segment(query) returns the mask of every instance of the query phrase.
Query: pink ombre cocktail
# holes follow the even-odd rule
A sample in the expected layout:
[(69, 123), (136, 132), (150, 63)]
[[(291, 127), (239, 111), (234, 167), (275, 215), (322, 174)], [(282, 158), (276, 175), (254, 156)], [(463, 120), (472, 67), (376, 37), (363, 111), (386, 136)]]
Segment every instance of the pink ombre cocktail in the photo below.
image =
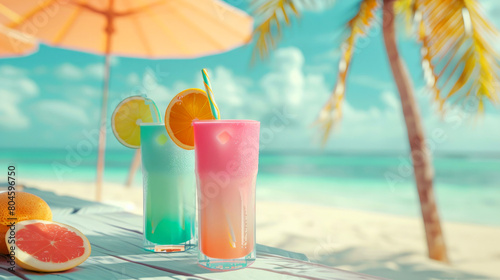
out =
[(199, 248), (200, 252), (199, 263), (211, 269), (234, 269), (246, 267), (255, 260), (255, 186), (258, 169), (259, 139), (260, 122), (247, 120), (211, 120), (193, 122), (194, 130), (196, 164), (199, 223)]

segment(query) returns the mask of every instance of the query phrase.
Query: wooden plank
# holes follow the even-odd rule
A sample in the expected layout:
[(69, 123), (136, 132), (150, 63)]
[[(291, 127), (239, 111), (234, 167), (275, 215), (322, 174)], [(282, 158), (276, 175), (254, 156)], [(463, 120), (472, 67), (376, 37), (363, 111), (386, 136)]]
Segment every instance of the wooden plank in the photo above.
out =
[(213, 272), (198, 266), (196, 249), (185, 252), (169, 253), (155, 253), (142, 250), (142, 217), (128, 213), (121, 212), (107, 213), (60, 216), (57, 221), (71, 225), (82, 231), (88, 238), (92, 245), (92, 253), (89, 259), (78, 267), (65, 273), (44, 274), (31, 272), (20, 269), (16, 270), (17, 275), (12, 274), (5, 270), (8, 266), (5, 259), (0, 264), (0, 277), (7, 279), (46, 279), (50, 274), (51, 278), (71, 279), (196, 279), (281, 279), (285, 280), (300, 279), (329, 279), (358, 280), (381, 279), (336, 269), (331, 267), (308, 262), (304, 255), (261, 245), (257, 245), (257, 261), (247, 269), (225, 272)]
[(47, 202), (51, 208), (54, 218), (64, 215), (79, 214), (87, 214), (109, 212), (119, 212), (124, 210), (121, 208), (96, 202), (79, 199), (74, 197), (66, 196), (60, 196), (52, 192), (48, 191), (40, 190), (35, 188), (25, 187), (22, 191), (28, 192), (34, 194), (38, 196)]

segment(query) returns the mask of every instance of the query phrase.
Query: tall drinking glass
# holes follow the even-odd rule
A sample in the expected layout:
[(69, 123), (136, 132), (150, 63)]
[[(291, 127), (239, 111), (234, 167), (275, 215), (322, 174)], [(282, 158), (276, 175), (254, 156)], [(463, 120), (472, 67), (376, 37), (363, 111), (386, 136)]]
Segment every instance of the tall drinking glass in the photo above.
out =
[(208, 120), (193, 122), (195, 145), (198, 203), (199, 257), (199, 264), (212, 270), (226, 270), (243, 268), (255, 262), (255, 186), (258, 169), (259, 139), (260, 122), (247, 120)]
[(172, 252), (185, 250), (196, 242), (195, 233), (196, 201), (196, 185), (194, 175), (194, 151), (186, 150), (179, 147), (170, 139), (163, 124), (142, 123), (140, 127), (140, 132), (144, 197), (144, 238), (143, 245), (146, 250)]

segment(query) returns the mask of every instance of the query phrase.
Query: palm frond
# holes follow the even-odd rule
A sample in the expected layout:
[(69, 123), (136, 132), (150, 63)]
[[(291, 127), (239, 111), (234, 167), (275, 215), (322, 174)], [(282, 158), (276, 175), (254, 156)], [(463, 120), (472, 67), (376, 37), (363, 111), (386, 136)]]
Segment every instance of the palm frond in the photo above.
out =
[(290, 26), (292, 21), (291, 17), (294, 16), (298, 18), (301, 16), (300, 8), (305, 8), (310, 10), (321, 9), (331, 6), (335, 3), (335, 0), (252, 0), (250, 7), (253, 12), (254, 17), (261, 23), (254, 29), (253, 36), (257, 40), (252, 55), (252, 61), (253, 63), (258, 56), (262, 59), (267, 57), (270, 50), (276, 48), (278, 41), (280, 41), (282, 34), (283, 21), (286, 26)]
[(399, 0), (394, 3), (394, 5), (395, 13), (398, 15), (403, 17), (405, 24), (407, 33), (411, 33), (413, 31), (414, 23), (416, 12), (415, 7), (416, 9), (416, 0)]
[(355, 49), (356, 40), (367, 35), (372, 25), (376, 18), (376, 12), (380, 5), (379, 0), (363, 0), (360, 5), (358, 13), (350, 20), (347, 25), (350, 32), (348, 36), (342, 44), (341, 48), (342, 52), (339, 67), (337, 82), (330, 97), (320, 112), (316, 122), (320, 127), (322, 132), (322, 140), (324, 146), (328, 138), (334, 125), (339, 122), (342, 116), (342, 107), (345, 95), (347, 73), (352, 60)]
[(310, 1), (302, 0), (269, 0), (265, 1), (261, 0), (254, 0), (252, 3), (251, 8), (256, 19), (261, 20), (261, 23), (254, 29), (253, 36), (257, 40), (252, 55), (252, 62), (258, 57), (262, 59), (267, 57), (270, 50), (276, 48), (277, 42), (281, 39), (283, 26), (279, 23), (283, 20), (286, 25), (290, 25), (291, 21), (290, 16), (293, 15), (300, 18), (300, 13), (298, 9), (299, 4), (306, 5)]
[(417, 23), (419, 27), (419, 38), (422, 44), (422, 61), (425, 77), (434, 96), (434, 100), (438, 102), (440, 110), (443, 113), (446, 101), (457, 103), (466, 100), (472, 100), (476, 110), (483, 111), (485, 99), (497, 104), (499, 97), (497, 93), (500, 83), (500, 57), (492, 45), (493, 38), (498, 38), (499, 33), (485, 18), (477, 0), (443, 0), (439, 1), (427, 0), (415, 0), (418, 11), (421, 15), (421, 21)]

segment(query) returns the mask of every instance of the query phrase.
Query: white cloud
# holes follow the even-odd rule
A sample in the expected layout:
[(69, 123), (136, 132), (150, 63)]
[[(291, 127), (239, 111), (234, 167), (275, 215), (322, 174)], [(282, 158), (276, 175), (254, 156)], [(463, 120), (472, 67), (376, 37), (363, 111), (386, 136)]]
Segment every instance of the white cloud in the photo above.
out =
[(138, 74), (136, 73), (131, 73), (127, 76), (126, 80), (127, 84), (131, 86), (137, 86), (140, 82), (140, 78)]
[(396, 109), (400, 108), (401, 104), (400, 99), (395, 96), (397, 95), (393, 92), (385, 91), (381, 93), (381, 98), (384, 103), (388, 106), (393, 109)]
[(102, 96), (102, 90), (91, 86), (85, 85), (84, 85), (80, 87), (79, 88), (77, 92), (78, 92), (82, 94), (86, 97), (96, 98)]
[(56, 68), (55, 73), (58, 77), (62, 79), (77, 80), (83, 79), (84, 75), (81, 69), (69, 63), (65, 63), (63, 64), (62, 64)]
[(46, 66), (38, 66), (33, 69), (33, 73), (37, 75), (43, 75), (47, 74), (48, 70)]
[[(6, 65), (0, 67), (0, 129), (16, 130), (33, 131), (41, 129), (45, 131), (61, 130), (61, 128), (68, 129), (78, 129), (79, 127), (91, 125), (97, 118), (98, 111), (95, 107), (93, 100), (95, 97), (100, 96), (100, 92), (97, 88), (86, 85), (74, 85), (64, 89), (70, 92), (76, 92), (79, 94), (59, 95), (57, 100), (44, 100), (40, 98), (40, 90), (38, 86), (28, 75), (28, 71), (14, 67)], [(30, 71), (34, 75), (38, 75), (34, 71)], [(34, 123), (38, 126), (35, 129), (33, 125)], [(67, 69), (72, 69), (70, 65)], [(53, 135), (53, 138), (58, 136)]]
[(90, 77), (96, 79), (103, 79), (104, 77), (105, 68), (104, 64), (100, 63), (95, 63), (97, 64), (91, 64), (86, 66), (84, 70), (84, 74), (88, 77)]
[(29, 118), (22, 111), (19, 107), (20, 100), (18, 98), (15, 93), (0, 88), (0, 94), (2, 102), (0, 102), (0, 127), (12, 129), (23, 129), (28, 127), (30, 123)]
[(66, 79), (71, 81), (82, 80), (86, 78), (96, 79), (97, 80), (101, 80), (104, 78), (105, 68), (104, 63), (99, 63), (89, 64), (83, 67), (80, 67), (70, 63), (64, 63), (55, 68), (55, 72), (56, 76), (62, 79)]
[(110, 61), (111, 66), (118, 66), (120, 62), (120, 58), (117, 56), (111, 56)]
[[(304, 73), (305, 66), (299, 49), (292, 48), (276, 50), (277, 58), (271, 61), (272, 71), (263, 77), (261, 81), (262, 92), (269, 96), (266, 100), (271, 101), (270, 108), (279, 108), (284, 104), (288, 104), (290, 111), (298, 121), (296, 126), (289, 127), (284, 131), (275, 134), (272, 142), (266, 146), (271, 149), (306, 149), (311, 148), (320, 150), (319, 131), (311, 126), (319, 111), (331, 92), (331, 88), (325, 83), (324, 76)], [(395, 87), (392, 83), (374, 79), (370, 76), (354, 76), (352, 81), (374, 89), (373, 94), (378, 94), (380, 102), (386, 106), (373, 106), (366, 109), (358, 109), (355, 104), (345, 101), (343, 108), (343, 119), (331, 136), (327, 146), (328, 150), (384, 151), (399, 152), (408, 151), (408, 141), (405, 123), (401, 108), (401, 103)], [(453, 125), (458, 121), (442, 120), (431, 107), (429, 98), (424, 89), (415, 89), (415, 96), (421, 112), (422, 119), (427, 139), (432, 144), (435, 130), (443, 129), (448, 137), (445, 142), (437, 143), (434, 151), (440, 152), (499, 151), (498, 140), (500, 136), (500, 130), (496, 129), (500, 121), (500, 115), (490, 112), (474, 124), (475, 117), (463, 117), (459, 125)], [(362, 95), (362, 92), (352, 92), (349, 96)], [(263, 128), (269, 124), (261, 118)], [(456, 120), (456, 113), (450, 117)]]
[[(258, 98), (253, 101), (249, 91), (253, 80), (243, 77), (235, 76), (231, 71), (224, 67), (219, 66), (212, 70), (207, 68), (210, 77), (216, 100), (221, 112), (222, 118), (242, 118), (257, 117), (262, 110), (263, 106), (266, 106), (265, 102)], [(204, 89), (201, 77), (198, 73), (192, 82), (176, 81), (172, 86), (168, 87), (162, 84), (161, 78), (156, 75), (152, 69), (147, 69), (143, 75), (142, 79), (135, 73), (129, 74), (127, 81), (135, 86), (133, 91), (139, 94), (144, 94), (148, 97), (154, 100), (163, 116), (164, 111), (174, 96), (178, 93), (188, 88), (197, 87)]]
[(29, 127), (30, 121), (26, 113), (24, 102), (29, 99), (36, 97), (39, 93), (38, 86), (27, 76), (26, 72), (22, 69), (7, 65), (5, 65), (0, 67), (0, 96), (1, 100), (0, 105), (0, 127), (11, 129), (21, 129)]
[(33, 97), (37, 95), (39, 90), (38, 91), (38, 87), (34, 81), (28, 78), (20, 78), (17, 83), (17, 85), (20, 89), (26, 96)]
[(321, 12), (325, 10), (330, 9), (336, 4), (337, 0), (323, 0), (321, 1), (307, 1), (301, 2), (303, 1), (297, 1), (297, 3), (298, 7), (304, 9), (308, 11), (317, 12)]
[(346, 101), (343, 108), (343, 117), (337, 130), (330, 136), (329, 147), (337, 150), (341, 149), (352, 150), (352, 149), (369, 151), (403, 149), (407, 145), (404, 140), (405, 132), (402, 126), (401, 112), (394, 93), (390, 92), (386, 92), (380, 96), (384, 102), (389, 105), (384, 109), (373, 107), (366, 110), (356, 108)]
[(248, 92), (246, 86), (252, 83), (250, 79), (240, 77), (236, 77), (231, 71), (224, 67), (218, 65), (213, 71), (207, 70), (211, 79), (211, 84), (217, 95), (217, 101), (224, 103), (231, 107), (240, 107), (244, 105), (246, 100), (244, 100)]
[(38, 120), (47, 125), (50, 125), (57, 128), (66, 127), (70, 125), (80, 126), (89, 124), (89, 119), (86, 113), (81, 106), (76, 106), (70, 103), (59, 100), (43, 100), (33, 105), (32, 110), (37, 119)]
[(267, 100), (270, 100), (274, 104), (278, 104), (280, 103), (294, 107), (300, 106), (303, 96), (305, 80), (302, 70), (304, 63), (304, 58), (302, 52), (298, 49), (294, 47), (278, 49), (272, 58), (271, 65), (273, 71), (263, 77), (260, 83), (266, 94)]
[[(255, 84), (252, 79), (235, 74), (227, 68), (220, 66), (208, 70), (217, 103), (224, 118), (255, 119), (261, 120), (263, 127), (270, 125), (270, 119), (276, 115), (276, 111), (285, 111), (294, 116), (289, 122), (288, 126), (294, 126), (298, 123), (309, 126), (316, 116), (328, 96), (331, 89), (326, 85), (323, 75), (304, 72), (305, 64), (303, 53), (298, 49), (293, 47), (279, 49), (273, 53), (270, 63), (271, 71), (266, 74)], [(196, 76), (194, 84), (203, 87), (200, 78)]]
[(38, 87), (34, 81), (29, 78), (24, 70), (10, 66), (6, 65), (1, 67), (0, 68), (0, 84), (3, 89), (7, 90), (11, 90), (16, 93), (17, 98), (22, 99), (38, 95), (39, 91)]
[[(486, 112), (483, 116), (474, 112), (468, 113), (461, 108), (453, 108), (443, 117), (431, 111), (424, 116), (424, 125), (426, 129), (428, 141), (437, 146), (438, 150), (443, 152), (468, 151), (484, 151), (482, 152), (500, 151), (498, 143), (500, 136), (500, 130), (497, 129), (500, 122), (500, 114), (490, 111)], [(437, 130), (443, 131), (445, 140), (441, 143), (439, 138), (432, 135)]]
[(260, 85), (265, 95), (264, 99), (270, 103), (271, 108), (281, 108), (286, 105), (288, 111), (299, 117), (295, 121), (297, 122), (310, 124), (317, 115), (321, 107), (328, 97), (330, 90), (326, 84), (323, 75), (317, 74), (306, 74), (304, 71), (304, 58), (302, 52), (298, 49), (293, 47), (279, 49), (275, 52), (271, 61), (271, 65), (272, 71), (264, 76), (260, 81)]
[(271, 66), (277, 71), (287, 71), (289, 67), (296, 68), (301, 68), (304, 64), (304, 57), (300, 49), (293, 47), (288, 47), (286, 48), (281, 48), (275, 51), (274, 55), (272, 57)]
[[(162, 116), (166, 108), (176, 92), (173, 90), (166, 87), (165, 85), (161, 84), (161, 78), (156, 74), (154, 70), (148, 68), (142, 75), (141, 79), (137, 73), (130, 73), (127, 78), (127, 82), (132, 88), (133, 95), (144, 95), (150, 98), (154, 101), (158, 108)], [(114, 105), (117, 105), (123, 99), (128, 96), (123, 96), (118, 100), (114, 100), (114, 104), (110, 104), (114, 109)], [(176, 89), (179, 86), (175, 86)]]
[[(269, 106), (261, 94), (252, 91), (253, 83), (251, 79), (235, 75), (235, 74), (228, 69), (222, 66), (219, 66), (212, 70), (208, 69), (207, 71), (209, 75), (217, 104), (221, 112), (222, 118), (243, 119), (253, 118), (257, 119), (261, 117), (268, 107)], [(202, 84), (201, 83), (200, 78), (196, 79)]]
[[(381, 108), (372, 107), (367, 110), (356, 109), (349, 102), (345, 102), (343, 118), (339, 126), (330, 137), (327, 149), (341, 150), (406, 152), (409, 148), (404, 118), (401, 111), (401, 104), (396, 92), (385, 91), (381, 93), (380, 100), (388, 106)], [(483, 117), (465, 114), (461, 109), (455, 109), (442, 118), (432, 110), (420, 110), (426, 138), (432, 153), (457, 152), (483, 152), (500, 151), (498, 144), (500, 137), (500, 131), (496, 128), (500, 122), (500, 115), (495, 113), (486, 113)], [(429, 103), (426, 99), (420, 97), (421, 91), (416, 91), (416, 97), (420, 108)], [(444, 134), (445, 141), (441, 136), (436, 136), (438, 132)]]
[[(272, 70), (261, 78), (260, 82), (254, 83), (252, 79), (244, 76), (235, 75), (231, 70), (222, 66), (218, 66), (212, 69), (207, 69), (215, 96), (223, 118), (248, 119), (260, 119), (265, 121), (274, 110), (280, 110), (284, 108), (299, 117), (294, 122), (310, 123), (316, 116), (331, 90), (325, 83), (324, 76), (317, 74), (304, 74), (304, 58), (300, 50), (292, 47), (277, 50), (274, 54), (270, 65)], [(128, 75), (127, 82), (136, 87), (135, 92), (142, 93), (153, 99), (162, 113), (174, 95), (183, 90), (192, 87), (198, 87), (204, 89), (200, 74), (195, 74), (191, 82), (177, 81), (171, 86), (167, 87), (161, 84), (162, 80), (155, 76), (153, 70), (147, 70), (142, 76), (142, 81), (135, 72)]]
[(12, 77), (13, 76), (20, 76), (26, 74), (26, 71), (23, 69), (8, 65), (5, 65), (0, 68), (0, 73), (3, 75)]

